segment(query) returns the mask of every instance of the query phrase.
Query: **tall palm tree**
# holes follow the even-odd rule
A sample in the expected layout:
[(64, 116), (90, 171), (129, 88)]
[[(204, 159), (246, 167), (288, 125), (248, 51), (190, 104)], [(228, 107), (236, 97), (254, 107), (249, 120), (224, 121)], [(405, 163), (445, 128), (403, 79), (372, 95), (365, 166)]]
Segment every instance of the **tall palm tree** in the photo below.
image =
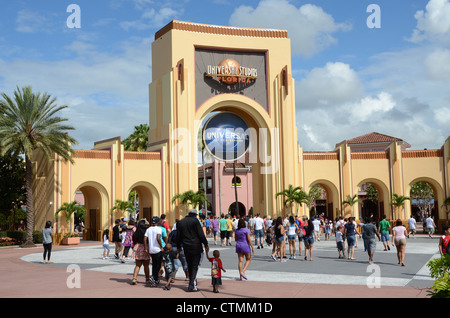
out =
[(129, 217), (131, 218), (131, 214), (134, 210), (134, 205), (130, 202), (117, 199), (116, 198), (114, 206), (111, 209), (111, 213), (113, 213), (116, 211), (120, 211), (121, 215), (124, 216), (124, 213), (127, 212), (129, 213)]
[(344, 206), (349, 205), (351, 208), (351, 216), (353, 217), (354, 215), (353, 206), (357, 203), (361, 201), (362, 200), (358, 199), (358, 195), (356, 194), (352, 196), (351, 195), (347, 195), (346, 200), (345, 200), (342, 202)]
[(147, 150), (148, 144), (149, 125), (147, 124), (142, 124), (134, 127), (135, 129), (132, 134), (127, 137), (127, 138), (123, 140), (122, 144), (124, 145), (124, 149), (127, 151), (135, 151), (142, 152)]
[(290, 208), (292, 214), (292, 208), (293, 204), (299, 201), (301, 197), (299, 194), (300, 191), (302, 191), (302, 187), (298, 186), (294, 187), (291, 183), (286, 190), (285, 188), (283, 191), (276, 193), (275, 197), (277, 198), (279, 196), (283, 196), (284, 200), (284, 204), (285, 206)]
[(79, 205), (77, 201), (73, 201), (69, 203), (66, 203), (68, 202), (62, 204), (60, 208), (56, 211), (55, 216), (56, 217), (60, 212), (64, 212), (65, 214), (66, 221), (69, 225), (69, 230), (70, 234), (72, 234), (72, 230), (73, 228), (71, 220), (72, 220), (72, 216), (75, 212), (81, 215), (86, 213), (86, 210), (84, 206), (80, 205)]
[(403, 209), (406, 200), (410, 200), (410, 198), (405, 196), (399, 195), (395, 193), (394, 193), (391, 200), (390, 204), (396, 208), (397, 212), (397, 219), (399, 216), (398, 210), (401, 208)]
[(26, 187), (27, 235), (26, 242), (22, 247), (35, 246), (33, 242), (34, 218), (34, 208), (32, 184), (33, 178), (33, 173), (31, 159), (34, 151), (40, 149), (49, 159), (55, 154), (72, 163), (74, 162), (72, 156), (76, 154), (70, 145), (79, 143), (74, 138), (68, 135), (67, 131), (75, 129), (71, 126), (63, 124), (67, 119), (57, 116), (58, 112), (66, 108), (66, 105), (60, 106), (56, 104), (56, 98), (52, 98), (49, 94), (33, 93), (31, 86), (28, 86), (21, 89), (17, 88), (12, 98), (2, 92), (3, 99), (0, 102), (0, 108), (3, 112), (0, 116), (0, 147), (2, 155), (12, 150), (15, 154), (21, 154), (25, 156), (26, 176)]

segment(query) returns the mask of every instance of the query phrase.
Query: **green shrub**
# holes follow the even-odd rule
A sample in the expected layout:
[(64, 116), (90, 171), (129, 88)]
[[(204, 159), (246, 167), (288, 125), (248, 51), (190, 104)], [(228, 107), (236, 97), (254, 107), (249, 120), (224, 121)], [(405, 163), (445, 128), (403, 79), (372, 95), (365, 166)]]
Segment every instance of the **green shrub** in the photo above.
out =
[(450, 298), (450, 276), (449, 272), (450, 268), (450, 255), (446, 254), (441, 257), (429, 261), (427, 265), (430, 269), (431, 278), (435, 278), (435, 281), (431, 287), (431, 289), (429, 292), (432, 298)]

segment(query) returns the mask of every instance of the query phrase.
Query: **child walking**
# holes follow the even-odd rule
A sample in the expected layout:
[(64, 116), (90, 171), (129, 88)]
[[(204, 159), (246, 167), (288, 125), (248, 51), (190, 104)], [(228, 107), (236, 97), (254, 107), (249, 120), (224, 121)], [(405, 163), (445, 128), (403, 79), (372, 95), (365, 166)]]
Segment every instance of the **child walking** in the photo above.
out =
[(221, 276), (221, 271), (227, 272), (226, 271), (222, 266), (222, 262), (220, 258), (220, 253), (218, 250), (214, 250), (213, 252), (213, 256), (214, 257), (210, 258), (207, 252), (207, 257), (208, 259), (211, 263), (211, 271), (213, 290), (214, 293), (219, 293), (219, 285), (222, 285)]
[(105, 229), (103, 233), (103, 259), (109, 259), (110, 248), (109, 243), (109, 229)]
[[(338, 226), (336, 230), (336, 235), (335, 233), (336, 239), (336, 243), (339, 254), (339, 259), (344, 258), (345, 258), (345, 254), (343, 242), (343, 228), (340, 226)], [(341, 255), (342, 253), (342, 257)]]
[(176, 253), (173, 249), (171, 243), (167, 243), (164, 248), (163, 257), (163, 264), (166, 276), (167, 282), (164, 288), (164, 290), (169, 290), (171, 289), (171, 285), (175, 279), (175, 274), (174, 261), (176, 258)]

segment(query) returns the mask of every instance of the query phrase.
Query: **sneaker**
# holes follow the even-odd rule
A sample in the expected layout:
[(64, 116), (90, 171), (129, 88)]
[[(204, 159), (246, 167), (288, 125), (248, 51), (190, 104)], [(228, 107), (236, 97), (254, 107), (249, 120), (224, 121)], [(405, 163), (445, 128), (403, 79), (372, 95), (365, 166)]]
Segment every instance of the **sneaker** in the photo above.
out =
[(153, 277), (150, 277), (147, 281), (147, 283), (151, 285), (152, 287), (156, 287), (157, 285), (157, 284)]
[(285, 258), (281, 259), (280, 263), (281, 262), (287, 262), (287, 259), (283, 259)]
[(272, 254), (271, 256), (274, 261), (277, 261), (277, 257), (276, 256)]

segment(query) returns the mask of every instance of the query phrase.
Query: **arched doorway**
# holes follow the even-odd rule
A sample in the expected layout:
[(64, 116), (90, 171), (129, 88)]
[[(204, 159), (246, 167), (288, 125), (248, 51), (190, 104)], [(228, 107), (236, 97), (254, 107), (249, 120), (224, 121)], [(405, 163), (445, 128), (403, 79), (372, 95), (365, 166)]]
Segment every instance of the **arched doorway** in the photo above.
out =
[[(442, 188), (438, 182), (431, 178), (421, 177), (414, 180), (408, 184), (407, 191), (411, 198), (411, 200), (406, 202), (405, 213), (405, 217), (409, 217), (415, 211), (419, 218), (423, 218), (419, 221), (423, 221), (426, 216), (432, 216), (435, 222), (438, 227), (437, 231), (442, 231), (442, 224), (440, 224), (439, 219), (446, 219), (444, 211), (445, 210), (440, 208), (444, 201), (444, 193)], [(414, 202), (420, 200), (425, 200), (425, 199), (431, 203), (423, 202), (425, 203), (421, 214), (420, 211), (419, 202)], [(427, 193), (419, 195), (415, 194), (415, 186), (419, 188), (417, 192), (425, 189)]]
[[(158, 216), (161, 214), (159, 210), (159, 200), (158, 193), (155, 187), (151, 184), (143, 181), (133, 184), (127, 193), (131, 193), (133, 189), (136, 194), (136, 200), (137, 198), (136, 207), (137, 207), (135, 216), (137, 220), (146, 218), (145, 219), (150, 222), (153, 216)], [(166, 221), (170, 221), (167, 218)]]
[(359, 207), (359, 218), (364, 220), (366, 216), (367, 217), (373, 217), (376, 222), (381, 221), (384, 214), (388, 219), (392, 218), (391, 208), (389, 204), (390, 202), (389, 193), (388, 189), (385, 184), (381, 181), (376, 179), (365, 179), (360, 182), (357, 186), (356, 193), (358, 193), (358, 199), (360, 200)]
[(88, 240), (92, 240), (101, 241), (102, 231), (107, 228), (111, 228), (111, 219), (109, 211), (108, 198), (107, 192), (100, 184), (93, 182), (86, 182), (78, 187), (74, 195), (74, 198), (80, 198), (80, 191), (84, 200), (84, 206), (86, 210), (85, 222), (84, 223), (86, 236), (82, 238)]
[[(248, 126), (251, 135), (250, 144), (248, 155), (241, 158), (241, 162), (247, 159), (251, 166), (252, 176), (252, 186), (249, 193), (252, 197), (251, 205), (260, 213), (270, 215), (277, 210), (273, 207), (275, 203), (274, 196), (271, 192), (273, 179), (269, 170), (274, 161), (279, 161), (270, 156), (271, 153), (275, 153), (272, 148), (275, 142), (272, 142), (272, 134), (267, 123), (268, 119), (265, 113), (258, 110), (262, 107), (255, 102), (250, 100), (242, 101), (240, 96), (229, 94), (225, 94), (229, 96), (220, 95), (209, 100), (199, 108), (197, 115), (201, 122), (197, 136), (201, 136), (201, 131), (206, 120), (215, 113), (220, 112), (231, 112), (237, 115), (245, 121)], [(219, 199), (222, 194), (218, 194)]]
[[(338, 195), (337, 187), (331, 182), (327, 180), (317, 180), (311, 183), (308, 191), (314, 202), (311, 202), (310, 209), (310, 218), (315, 214), (322, 215), (326, 218), (332, 220), (340, 215)], [(312, 209), (314, 206), (314, 210)]]
[[(247, 213), (246, 208), (244, 204), (240, 202), (238, 202), (239, 210), (239, 216), (242, 217), (247, 215)], [(233, 202), (229, 207), (228, 211), (231, 216), (237, 216), (236, 202)]]

